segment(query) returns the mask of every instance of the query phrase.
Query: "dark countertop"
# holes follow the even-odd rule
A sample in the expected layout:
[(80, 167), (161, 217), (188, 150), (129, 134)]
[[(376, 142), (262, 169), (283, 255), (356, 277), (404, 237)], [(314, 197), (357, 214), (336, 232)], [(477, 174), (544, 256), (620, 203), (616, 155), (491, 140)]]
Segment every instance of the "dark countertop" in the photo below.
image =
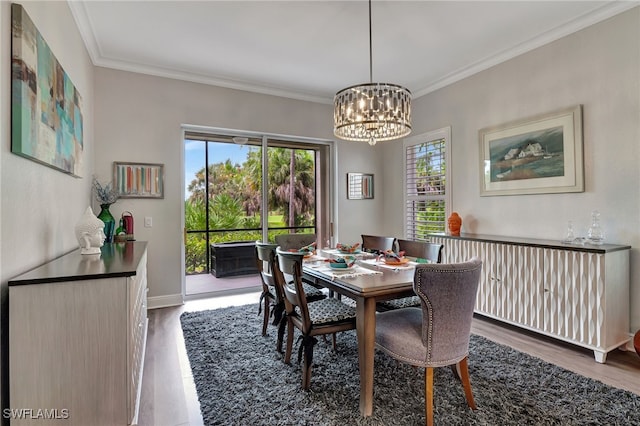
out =
[(80, 249), (75, 250), (16, 277), (8, 281), (9, 286), (85, 280), (95, 279), (134, 276), (138, 265), (147, 247), (147, 242), (141, 241), (132, 241), (124, 243), (106, 243), (101, 249), (101, 255), (80, 255)]
[(552, 240), (492, 235), (462, 233), (460, 236), (454, 236), (443, 234), (428, 234), (431, 236), (452, 239), (469, 240), (476, 241), (489, 242), (545, 248), (566, 250), (599, 253), (606, 253), (632, 249), (629, 245), (606, 244), (598, 245), (593, 245), (585, 242), (584, 245), (577, 243), (564, 243), (558, 240)]

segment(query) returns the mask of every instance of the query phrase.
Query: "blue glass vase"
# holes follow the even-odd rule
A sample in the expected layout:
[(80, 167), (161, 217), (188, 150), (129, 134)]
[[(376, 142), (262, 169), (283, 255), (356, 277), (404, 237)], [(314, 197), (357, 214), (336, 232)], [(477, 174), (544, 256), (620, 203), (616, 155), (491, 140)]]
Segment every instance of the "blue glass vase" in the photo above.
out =
[(109, 210), (110, 204), (101, 204), (101, 211), (97, 217), (104, 222), (104, 232), (106, 237), (105, 242), (109, 243), (113, 242), (114, 231), (115, 227), (115, 220)]

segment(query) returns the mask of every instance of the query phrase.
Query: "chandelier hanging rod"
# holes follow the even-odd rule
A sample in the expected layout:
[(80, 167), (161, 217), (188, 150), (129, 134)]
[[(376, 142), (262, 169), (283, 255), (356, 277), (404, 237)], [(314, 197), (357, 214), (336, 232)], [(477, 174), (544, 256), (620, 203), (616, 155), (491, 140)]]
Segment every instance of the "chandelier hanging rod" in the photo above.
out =
[(364, 141), (374, 146), (377, 141), (382, 141), (398, 139), (407, 136), (411, 131), (411, 92), (403, 86), (387, 83), (373, 83), (372, 15), (372, 0), (368, 0), (369, 12), (369, 82), (348, 87), (337, 92), (334, 98), (334, 134), (339, 138), (352, 141)]
[(371, 0), (369, 0), (369, 45), (370, 67), (370, 78), (369, 83), (373, 83), (373, 68), (372, 61), (373, 63), (372, 48), (372, 21)]

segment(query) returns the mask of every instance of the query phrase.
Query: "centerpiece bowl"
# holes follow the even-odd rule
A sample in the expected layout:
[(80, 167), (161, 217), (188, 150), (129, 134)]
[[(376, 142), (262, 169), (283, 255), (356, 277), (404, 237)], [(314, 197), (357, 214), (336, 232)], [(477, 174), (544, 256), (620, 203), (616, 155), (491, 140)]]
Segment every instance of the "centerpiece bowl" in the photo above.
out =
[(360, 248), (359, 247), (360, 243), (356, 243), (352, 245), (346, 244), (342, 244), (338, 243), (336, 247), (337, 247), (340, 253), (349, 254), (356, 254), (361, 252)]

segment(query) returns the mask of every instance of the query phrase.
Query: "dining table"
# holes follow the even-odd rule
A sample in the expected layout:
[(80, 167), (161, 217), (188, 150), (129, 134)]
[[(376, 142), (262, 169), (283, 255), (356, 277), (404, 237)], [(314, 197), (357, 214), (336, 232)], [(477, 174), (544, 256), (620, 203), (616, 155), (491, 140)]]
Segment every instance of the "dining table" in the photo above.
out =
[(356, 263), (353, 267), (343, 271), (329, 267), (327, 259), (350, 256), (335, 249), (323, 249), (318, 251), (303, 262), (303, 274), (305, 278), (336, 293), (355, 300), (356, 308), (356, 330), (358, 349), (360, 384), (360, 411), (363, 417), (371, 416), (373, 412), (374, 366), (376, 315), (376, 303), (380, 301), (405, 297), (415, 295), (413, 291), (413, 282), (416, 262), (408, 262), (401, 265), (388, 265), (382, 260), (377, 259), (375, 255), (355, 253)]

